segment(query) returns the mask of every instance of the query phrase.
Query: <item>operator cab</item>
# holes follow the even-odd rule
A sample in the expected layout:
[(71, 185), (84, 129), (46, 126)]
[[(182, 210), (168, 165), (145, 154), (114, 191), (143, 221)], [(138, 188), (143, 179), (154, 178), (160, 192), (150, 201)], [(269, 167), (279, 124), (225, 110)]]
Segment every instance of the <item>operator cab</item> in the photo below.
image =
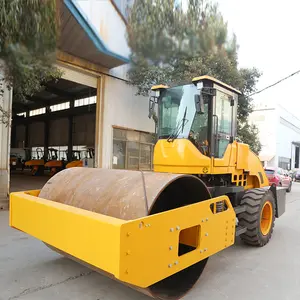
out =
[(171, 143), (176, 139), (189, 139), (204, 156), (222, 158), (229, 143), (233, 141), (236, 137), (237, 117), (237, 107), (239, 91), (209, 76), (202, 76), (193, 79), (191, 84), (169, 87), (161, 85), (152, 87), (152, 95), (149, 102), (149, 119), (154, 115), (155, 104), (157, 104), (157, 129), (158, 139), (165, 139)]

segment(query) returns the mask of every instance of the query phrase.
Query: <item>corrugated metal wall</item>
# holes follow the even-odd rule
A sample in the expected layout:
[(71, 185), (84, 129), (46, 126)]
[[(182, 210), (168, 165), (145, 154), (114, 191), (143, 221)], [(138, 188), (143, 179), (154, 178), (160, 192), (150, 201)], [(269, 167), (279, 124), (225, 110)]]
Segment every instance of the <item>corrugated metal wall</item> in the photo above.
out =
[(68, 126), (69, 126), (67, 117), (62, 119), (59, 119), (51, 121), (50, 120), (49, 137), (49, 146), (60, 146), (67, 145), (68, 143)]
[(15, 132), (16, 134), (15, 140), (16, 144), (15, 146), (18, 148), (23, 148), (24, 146), (25, 141), (26, 137), (25, 135), (26, 133), (25, 129), (26, 130), (24, 125), (17, 125), (16, 128)]
[(95, 142), (95, 114), (90, 114), (86, 115), (78, 116), (74, 117), (73, 130), (73, 144), (76, 145), (81, 145), (94, 146)]
[[(94, 146), (95, 140), (95, 114), (86, 114), (88, 115), (75, 116), (73, 120), (73, 145), (81, 145)], [(67, 118), (58, 119), (50, 121), (49, 136), (49, 146), (67, 146), (68, 142), (68, 130), (69, 122)], [(37, 122), (29, 125), (29, 141), (28, 147), (44, 147), (44, 122)], [(25, 125), (17, 125), (16, 128), (16, 146), (22, 148), (23, 146), (23, 141), (25, 141)]]
[(29, 147), (43, 147), (44, 145), (44, 122), (37, 122), (29, 125)]

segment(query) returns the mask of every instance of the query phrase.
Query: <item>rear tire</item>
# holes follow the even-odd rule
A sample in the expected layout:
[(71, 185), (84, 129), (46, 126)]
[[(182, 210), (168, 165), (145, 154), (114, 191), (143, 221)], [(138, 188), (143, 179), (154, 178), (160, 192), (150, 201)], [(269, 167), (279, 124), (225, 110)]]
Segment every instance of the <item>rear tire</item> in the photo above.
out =
[(292, 182), (290, 182), (290, 184), (287, 190), (286, 189), (287, 193), (290, 193), (292, 188)]
[(241, 205), (246, 205), (246, 211), (239, 216), (239, 225), (247, 228), (246, 232), (240, 236), (243, 241), (247, 244), (254, 246), (262, 247), (268, 243), (271, 238), (273, 231), (275, 220), (275, 201), (273, 193), (269, 190), (261, 189), (250, 189), (252, 190), (246, 191), (241, 201)]

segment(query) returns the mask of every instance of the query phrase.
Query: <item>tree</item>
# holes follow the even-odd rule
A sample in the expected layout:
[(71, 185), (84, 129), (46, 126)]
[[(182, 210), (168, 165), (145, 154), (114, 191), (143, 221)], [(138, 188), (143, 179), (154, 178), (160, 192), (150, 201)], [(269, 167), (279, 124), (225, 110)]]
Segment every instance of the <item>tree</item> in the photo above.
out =
[[(252, 110), (252, 99), (248, 96), (255, 91), (255, 86), (261, 74), (255, 68), (249, 69), (238, 69), (238, 47), (235, 35), (229, 36), (227, 24), (219, 10), (217, 5), (204, 0), (189, 0), (187, 9), (183, 10), (181, 6), (176, 6), (175, 0), (145, 0), (143, 1), (135, 1), (129, 17), (127, 29), (127, 38), (131, 51), (131, 67), (128, 73), (130, 83), (138, 88), (138, 94), (147, 95), (152, 85), (157, 84), (164, 84), (171, 85), (175, 83), (190, 82), (191, 78), (202, 75), (211, 75), (240, 90), (243, 94), (239, 97), (238, 112), (238, 135), (241, 140), (248, 143), (255, 153), (261, 147), (256, 132), (248, 123), (248, 117)], [(245, 140), (247, 132), (253, 138)]]
[[(56, 17), (56, 1), (50, 0), (25, 0), (21, 1), (1, 0), (0, 5), (0, 59), (3, 63), (0, 66), (1, 70), (5, 75), (3, 80), (8, 86), (13, 88), (13, 96), (15, 101), (25, 101), (26, 97), (30, 96), (43, 88), (43, 82), (60, 77), (61, 73), (58, 69), (54, 67), (57, 36), (59, 23)], [(10, 116), (9, 112), (5, 112), (0, 106), (0, 114), (2, 110), (2, 123), (7, 123)], [(0, 92), (0, 97), (4, 94)]]
[(259, 142), (257, 142), (259, 132), (257, 127), (253, 124), (246, 123), (242, 124), (239, 123), (238, 125), (239, 139), (244, 142), (250, 145), (251, 145), (251, 150), (258, 155), (261, 150), (261, 143)]

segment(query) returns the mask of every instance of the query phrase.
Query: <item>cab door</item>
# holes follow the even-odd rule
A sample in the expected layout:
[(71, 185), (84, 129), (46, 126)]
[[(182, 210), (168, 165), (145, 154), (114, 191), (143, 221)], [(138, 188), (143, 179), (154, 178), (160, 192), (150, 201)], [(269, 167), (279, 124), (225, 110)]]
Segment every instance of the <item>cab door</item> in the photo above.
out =
[(215, 84), (216, 94), (214, 101), (213, 124), (213, 135), (215, 143), (214, 156), (216, 158), (223, 158), (228, 145), (233, 139), (236, 134), (236, 115), (237, 99), (235, 99), (235, 95), (231, 92)]

